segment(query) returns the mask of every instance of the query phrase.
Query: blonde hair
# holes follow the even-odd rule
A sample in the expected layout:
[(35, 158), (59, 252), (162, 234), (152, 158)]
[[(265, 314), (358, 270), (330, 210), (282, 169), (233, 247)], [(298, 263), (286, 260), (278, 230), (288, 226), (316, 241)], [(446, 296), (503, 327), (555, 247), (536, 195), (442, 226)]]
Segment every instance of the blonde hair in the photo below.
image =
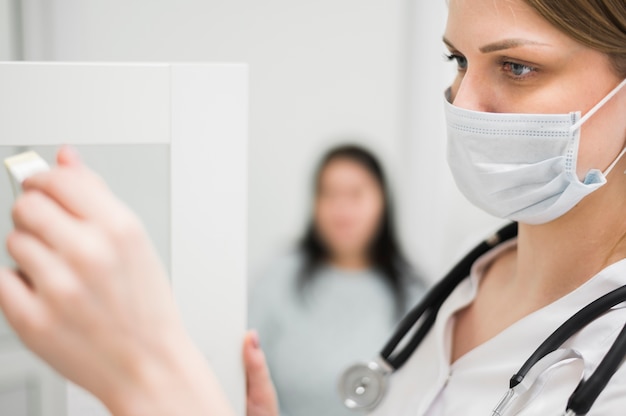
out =
[(584, 45), (608, 55), (618, 75), (626, 79), (626, 0), (525, 0), (525, 2), (549, 22), (567, 35)]

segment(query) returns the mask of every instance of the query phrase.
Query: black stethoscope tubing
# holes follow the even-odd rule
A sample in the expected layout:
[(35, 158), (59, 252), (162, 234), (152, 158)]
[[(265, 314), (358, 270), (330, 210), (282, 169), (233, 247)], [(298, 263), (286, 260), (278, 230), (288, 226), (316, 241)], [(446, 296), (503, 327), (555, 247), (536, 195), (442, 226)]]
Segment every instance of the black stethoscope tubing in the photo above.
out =
[[(522, 382), (524, 378), (534, 365), (545, 356), (554, 351), (583, 328), (593, 321), (606, 313), (612, 308), (626, 301), (626, 286), (622, 286), (593, 301), (568, 319), (543, 342), (512, 377), (508, 386), (512, 389)], [(626, 325), (610, 349), (605, 356), (600, 364), (587, 380), (582, 380), (568, 401), (567, 410), (571, 410), (577, 415), (582, 415), (587, 413), (614, 373), (619, 367), (626, 353)]]
[[(464, 257), (440, 282), (436, 284), (422, 300), (399, 324), (396, 331), (380, 353), (382, 360), (391, 367), (392, 372), (400, 368), (418, 347), (433, 325), (441, 305), (461, 282), (469, 275), (473, 264), (485, 253), (499, 244), (517, 236), (518, 223), (511, 223), (500, 230), (493, 236), (480, 244)], [(589, 304), (568, 319), (541, 344), (510, 380), (510, 389), (516, 387), (538, 361), (561, 346), (565, 342), (587, 325), (619, 304), (626, 302), (626, 284), (602, 296)], [(626, 324), (605, 356), (592, 374), (586, 379), (582, 379), (568, 400), (566, 411), (566, 415), (582, 415), (586, 414), (626, 357)], [(410, 340), (398, 353), (393, 354), (407, 334), (419, 323), (420, 323)]]
[(579, 384), (568, 400), (566, 411), (573, 415), (586, 415), (600, 394), (604, 389), (614, 374), (620, 367), (626, 356), (626, 324), (609, 350), (594, 372), (586, 380), (582, 380)]
[(562, 344), (586, 326), (615, 306), (625, 301), (626, 297), (626, 286), (622, 286), (606, 294), (589, 304), (572, 316), (566, 321), (545, 340), (526, 361), (519, 370), (510, 380), (510, 388), (513, 388), (520, 383), (528, 372), (541, 358), (560, 347)]
[[(440, 307), (457, 286), (469, 275), (472, 265), (485, 253), (499, 244), (517, 236), (518, 223), (511, 223), (500, 230), (490, 238), (482, 242), (469, 253), (449, 271), (447, 275), (434, 286), (425, 296), (419, 304), (402, 319), (392, 337), (382, 349), (380, 356), (387, 364), (395, 370), (399, 369), (410, 357), (428, 333), (435, 321)], [(422, 322), (409, 342), (398, 354), (392, 355), (400, 343), (420, 319)]]

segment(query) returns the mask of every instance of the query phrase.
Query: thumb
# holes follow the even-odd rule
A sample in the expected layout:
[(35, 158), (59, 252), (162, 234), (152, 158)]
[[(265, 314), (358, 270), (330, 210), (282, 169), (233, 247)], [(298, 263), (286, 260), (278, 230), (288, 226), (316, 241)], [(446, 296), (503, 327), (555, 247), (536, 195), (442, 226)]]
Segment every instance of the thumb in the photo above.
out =
[(243, 359), (246, 373), (247, 385), (247, 416), (279, 416), (277, 399), (275, 391), (266, 362), (265, 355), (260, 347), (259, 337), (257, 331), (250, 331), (245, 335), (243, 350)]

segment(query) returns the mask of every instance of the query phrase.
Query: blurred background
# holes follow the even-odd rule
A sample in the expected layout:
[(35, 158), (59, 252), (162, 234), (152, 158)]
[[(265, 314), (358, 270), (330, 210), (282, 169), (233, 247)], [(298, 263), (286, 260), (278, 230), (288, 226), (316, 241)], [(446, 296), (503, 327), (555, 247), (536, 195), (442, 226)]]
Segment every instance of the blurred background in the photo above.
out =
[[(455, 75), (454, 65), (445, 61), (441, 37), (445, 29), (446, 1), (399, 0), (0, 0), (0, 61), (137, 62), (244, 62), (250, 66), (250, 103), (248, 173), (248, 266), (250, 284), (271, 269), (271, 264), (294, 247), (310, 220), (313, 203), (313, 173), (322, 155), (333, 146), (350, 142), (366, 146), (382, 161), (395, 205), (399, 238), (403, 251), (427, 284), (439, 278), (467, 249), (502, 223), (470, 206), (456, 189), (446, 163), (446, 140), (442, 93)], [(13, 391), (3, 403), (31, 401), (25, 388)], [(370, 329), (371, 319), (360, 319)], [(379, 345), (378, 334), (371, 345)]]
[(439, 276), (466, 247), (495, 227), (498, 222), (470, 206), (457, 192), (445, 163), (445, 127), (442, 108), (443, 91), (454, 75), (454, 65), (445, 62), (440, 39), (445, 26), (446, 1), (394, 0), (318, 0), (314, 1), (262, 0), (0, 0), (0, 59), (44, 61), (176, 61), (247, 62), (250, 68), (249, 225), (249, 274), (254, 279), (276, 256), (288, 249), (301, 234), (310, 213), (311, 174), (321, 153), (335, 143), (350, 141), (365, 144), (380, 156), (389, 174), (399, 218), (399, 232), (408, 256), (430, 280)]

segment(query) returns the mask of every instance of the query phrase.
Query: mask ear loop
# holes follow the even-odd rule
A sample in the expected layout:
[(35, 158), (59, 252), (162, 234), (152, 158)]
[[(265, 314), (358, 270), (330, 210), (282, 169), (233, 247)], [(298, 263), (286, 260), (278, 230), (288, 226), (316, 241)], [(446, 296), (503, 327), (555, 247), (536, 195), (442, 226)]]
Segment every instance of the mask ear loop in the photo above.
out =
[(625, 79), (608, 94), (590, 110), (576, 123), (570, 127), (570, 131), (575, 131), (581, 128), (582, 125), (598, 111), (619, 92), (626, 84), (626, 79)]
[[(599, 102), (580, 119), (580, 120), (570, 127), (570, 131), (575, 131), (581, 128), (582, 125), (598, 111), (620, 91), (626, 84), (626, 79), (625, 79), (610, 92)], [(625, 147), (607, 169), (602, 173), (606, 177), (610, 173), (620, 160), (626, 152), (626, 147)], [(623, 172), (626, 174), (626, 171)]]
[[(610, 173), (620, 160), (626, 152), (626, 146), (619, 154), (617, 157), (611, 164), (603, 173), (603, 174), (605, 177)], [(624, 173), (626, 174), (626, 170)]]

